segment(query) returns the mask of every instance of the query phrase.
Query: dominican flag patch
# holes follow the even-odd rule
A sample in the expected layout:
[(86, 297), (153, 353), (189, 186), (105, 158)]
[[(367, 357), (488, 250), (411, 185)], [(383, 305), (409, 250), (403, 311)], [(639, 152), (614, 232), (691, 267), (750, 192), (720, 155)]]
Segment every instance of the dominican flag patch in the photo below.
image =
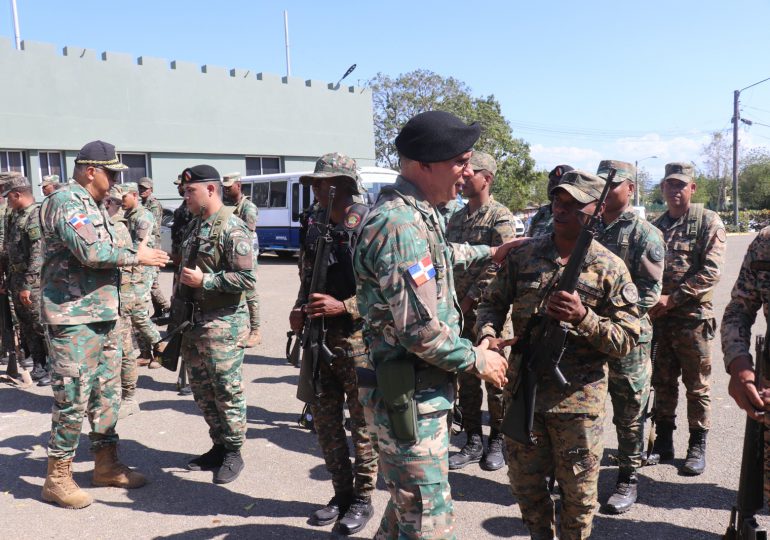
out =
[(86, 225), (91, 223), (90, 219), (84, 214), (79, 214), (69, 219), (69, 224), (73, 226), (77, 231), (81, 226)]
[(426, 283), (435, 277), (436, 273), (430, 255), (426, 255), (417, 263), (409, 267), (408, 268), (408, 272), (416, 285), (420, 286)]

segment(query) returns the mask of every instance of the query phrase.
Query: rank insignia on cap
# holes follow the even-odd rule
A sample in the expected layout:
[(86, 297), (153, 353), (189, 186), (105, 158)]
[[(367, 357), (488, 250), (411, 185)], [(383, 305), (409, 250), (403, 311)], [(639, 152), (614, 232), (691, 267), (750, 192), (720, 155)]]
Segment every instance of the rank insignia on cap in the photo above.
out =
[(354, 212), (350, 212), (345, 219), (345, 226), (350, 229), (353, 229), (357, 227), (361, 220), (361, 216)]
[(69, 224), (75, 228), (76, 230), (83, 226), (91, 223), (90, 219), (84, 214), (79, 214), (69, 219)]
[(435, 277), (436, 273), (432, 263), (430, 255), (426, 255), (418, 262), (412, 266), (408, 267), (408, 271), (413, 281), (418, 287), (426, 283)]

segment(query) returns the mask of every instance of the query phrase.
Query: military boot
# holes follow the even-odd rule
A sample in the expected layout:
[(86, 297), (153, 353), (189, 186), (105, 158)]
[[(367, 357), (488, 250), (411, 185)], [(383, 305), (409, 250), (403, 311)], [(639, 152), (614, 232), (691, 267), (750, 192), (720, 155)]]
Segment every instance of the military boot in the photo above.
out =
[(159, 341), (153, 345), (153, 348), (151, 356), (151, 360), (147, 367), (150, 369), (157, 369), (163, 366), (161, 362), (163, 352), (167, 346), (167, 342), (163, 341)]
[(605, 506), (606, 511), (611, 514), (621, 514), (629, 510), (636, 501), (637, 497), (638, 478), (635, 473), (621, 471), (618, 476), (615, 490), (608, 500)]
[(656, 424), (656, 436), (651, 455), (649, 459), (651, 462), (657, 458), (657, 462), (661, 463), (673, 461), (674, 457), (673, 435), (674, 425), (670, 424)]
[(72, 477), (72, 459), (63, 459), (49, 458), (45, 482), (41, 493), (43, 501), (52, 502), (68, 509), (80, 509), (88, 506), (93, 502), (93, 498), (79, 487)]
[(108, 444), (100, 447), (94, 451), (95, 464), (92, 481), (93, 486), (103, 487), (110, 486), (132, 489), (141, 487), (146, 484), (146, 478), (140, 473), (134, 471), (119, 461), (117, 455), (117, 444)]
[(261, 335), (259, 327), (252, 329), (246, 342), (246, 348), (250, 348), (255, 347), (261, 343)]
[(214, 483), (219, 484), (225, 484), (233, 481), (237, 479), (244, 467), (244, 463), (239, 449), (234, 451), (225, 449), (222, 464), (215, 473), (214, 479)]
[(370, 496), (356, 496), (343, 516), (339, 521), (339, 531), (341, 534), (348, 535), (354, 534), (364, 528), (373, 515), (373, 507)]
[(483, 445), (481, 433), (467, 433), (467, 442), (460, 452), (449, 457), (449, 470), (459, 470), (469, 464), (480, 462), (483, 455)]
[(706, 440), (707, 430), (699, 429), (692, 429), (690, 433), (689, 443), (685, 462), (680, 472), (685, 475), (690, 476), (700, 475), (704, 472), (706, 464), (705, 456), (706, 448)]
[(187, 467), (189, 470), (198, 471), (212, 470), (221, 466), (224, 460), (225, 448), (222, 444), (215, 444), (208, 451), (200, 456), (189, 461)]
[(505, 463), (503, 448), (504, 448), (504, 435), (493, 429), (488, 439), (487, 450), (480, 464), (482, 470), (491, 471), (497, 470), (503, 467)]
[(310, 517), (308, 523), (313, 526), (325, 526), (334, 522), (342, 515), (346, 514), (353, 500), (352, 494), (348, 493), (342, 493), (340, 494), (335, 494), (333, 498), (323, 507), (313, 512)]

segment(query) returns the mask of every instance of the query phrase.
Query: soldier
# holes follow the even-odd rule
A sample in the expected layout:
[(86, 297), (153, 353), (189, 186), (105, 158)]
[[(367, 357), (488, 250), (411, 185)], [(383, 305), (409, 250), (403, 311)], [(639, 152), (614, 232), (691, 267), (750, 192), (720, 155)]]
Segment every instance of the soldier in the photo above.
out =
[[(189, 211), (186, 200), (183, 199), (180, 205), (174, 210), (173, 217), (173, 223), (171, 227), (172, 251), (171, 258), (173, 263), (176, 265), (180, 264), (181, 256), (181, 246), (185, 236), (185, 233), (193, 217)], [(181, 173), (174, 183), (177, 187), (180, 196), (184, 198), (184, 188)]]
[[(145, 267), (140, 270), (143, 275), (133, 285), (136, 300), (127, 310), (131, 319), (133, 330), (139, 336), (140, 354), (136, 364), (140, 366), (147, 366), (152, 369), (162, 367), (160, 363), (154, 359), (153, 353), (158, 354), (161, 347), (161, 336), (156, 326), (150, 318), (149, 306), (151, 302), (150, 285), (157, 276), (156, 268)], [(155, 221), (150, 211), (139, 203), (139, 195), (137, 183), (129, 182), (121, 185), (122, 203), (126, 225), (131, 235), (134, 249), (143, 243), (152, 248), (158, 247), (154, 233)]]
[[(536, 396), (533, 431), (535, 443), (528, 446), (506, 437), (506, 452), (512, 491), (520, 506), (522, 517), (533, 539), (556, 538), (554, 508), (545, 477), (554, 473), (562, 492), (561, 532), (557, 537), (566, 539), (589, 538), (596, 504), (607, 386), (606, 363), (612, 358), (622, 358), (633, 349), (639, 336), (638, 293), (623, 262), (595, 240), (591, 242), (576, 292), (553, 291), (563, 268), (572, 253), (586, 215), (594, 212), (604, 184), (602, 179), (589, 173), (573, 170), (564, 175), (561, 183), (552, 190), (553, 234), (536, 236), (509, 254), (506, 263), (486, 290), (478, 310), (476, 330), (480, 340), (499, 336), (510, 308), (516, 337), (526, 341), (525, 330), (532, 315), (545, 315), (566, 324), (569, 330), (566, 348), (559, 366), (570, 385), (567, 392), (561, 391), (550, 376), (541, 377)], [(514, 351), (510, 359), (513, 375), (522, 360), (520, 352)]]
[(40, 229), (39, 206), (35, 201), (31, 185), (26, 177), (19, 175), (12, 178), (3, 185), (2, 194), (12, 211), (13, 218), (8, 220), (8, 228), (5, 232), (5, 248), (8, 259), (9, 278), (8, 283), (14, 307), (24, 339), (29, 348), (34, 366), (30, 375), (33, 381), (37, 381), (38, 386), (48, 386), (52, 383), (46, 367), (47, 361), (47, 352), (44, 340), (44, 333), (40, 319), (40, 273), (42, 262), (42, 238)]
[[(146, 290), (146, 273), (142, 266), (120, 267), (120, 276), (119, 297), (120, 301), (118, 327), (117, 332), (121, 346), (121, 367), (120, 371), (121, 389), (121, 398), (119, 415), (121, 419), (134, 414), (140, 410), (135, 395), (138, 377), (137, 370), (137, 360), (138, 354), (133, 345), (133, 325), (131, 319), (132, 311), (136, 309), (136, 302), (142, 302), (146, 311), (146, 299), (138, 299), (136, 292), (137, 288)], [(122, 210), (123, 193), (119, 186), (113, 186), (105, 200), (105, 206), (115, 230), (115, 245), (120, 248), (127, 249), (133, 248), (134, 244), (127, 226), (127, 222)]]
[[(497, 166), (493, 156), (475, 150), (469, 163), (474, 175), (465, 181), (462, 192), (469, 202), (452, 216), (447, 226), (446, 237), (448, 242), (478, 245), (498, 246), (515, 238), (514, 218), (509, 209), (503, 205), (490, 199), (490, 192)], [(482, 439), (481, 408), (483, 395), (480, 379), (471, 373), (460, 373), (459, 378), (459, 406), (462, 412), (462, 426), (467, 436), (466, 444), (459, 453), (449, 456), (449, 470), (461, 469), (468, 464), (481, 462), (482, 470), (496, 470), (504, 466), (503, 445), (503, 436), (500, 430), (503, 414), (503, 391), (492, 384), (485, 383), (491, 431), (485, 453)], [(496, 265), (475, 264), (465, 269), (457, 268), (454, 278), (455, 291), (459, 300), (464, 319), (462, 337), (475, 342), (476, 307), (483, 292), (496, 273)]]
[[(325, 292), (310, 292), (316, 255), (315, 248), (320, 231), (317, 227), (310, 230), (306, 238), (300, 291), (290, 316), (291, 328), (298, 336), (305, 322), (305, 315), (311, 318), (323, 316), (326, 326), (326, 344), (336, 356), (331, 363), (321, 362), (318, 385), (322, 393), (310, 404), (315, 427), (334, 489), (334, 496), (325, 507), (314, 512), (310, 518), (311, 525), (324, 526), (339, 520), (339, 531), (347, 536), (363, 529), (373, 514), (371, 496), (375, 489), (377, 473), (377, 455), (373, 451), (358, 393), (356, 366), (365, 364), (366, 349), (362, 334), (363, 321), (356, 304), (356, 284), (353, 272), (352, 249), (368, 210), (366, 205), (354, 202), (354, 195), (365, 195), (365, 190), (357, 180), (356, 163), (351, 157), (332, 152), (317, 159), (314, 173), (300, 177), (302, 184), (319, 181), (319, 203), (324, 212), (330, 212), (333, 242), (328, 268)], [(355, 460), (352, 466), (343, 421), (343, 409), (346, 402), (350, 413)], [(329, 191), (331, 186), (337, 187), (333, 207), (329, 210)]]
[[(532, 237), (552, 233), (553, 215), (550, 202), (540, 207), (537, 211), (530, 219), (527, 230), (526, 237)], [(567, 172), (574, 170), (570, 165), (557, 165), (549, 174), (547, 189), (548, 196), (550, 201), (552, 196), (551, 194), (554, 187), (559, 184), (563, 175)]]
[(39, 184), (42, 190), (43, 195), (47, 196), (56, 191), (60, 184), (60, 179), (58, 175), (48, 175), (43, 177), (41, 182)]
[(245, 303), (245, 293), (254, 287), (252, 235), (245, 223), (233, 215), (233, 208), (224, 206), (221, 197), (221, 184), (219, 172), (209, 165), (198, 165), (184, 170), (183, 175), (187, 205), (194, 218), (190, 228), (198, 233), (187, 235), (182, 245), (182, 261), (187, 260), (194, 245), (199, 244), (194, 270), (180, 265), (177, 275), (174, 311), (178, 310), (179, 284), (193, 288), (196, 314), (194, 325), (183, 334), (181, 356), (187, 371), (194, 398), (208, 425), (213, 444), (212, 449), (187, 463), (190, 470), (216, 470), (214, 482), (220, 484), (231, 482), (238, 477), (244, 466), (240, 450), (245, 440), (246, 428), (246, 405), (242, 381), (242, 367), (248, 324), (248, 313)]
[(365, 336), (369, 351), (366, 368), (358, 368), (359, 391), (374, 449), (379, 452), (381, 473), (391, 495), (376, 538), (454, 538), (454, 514), (448, 479), (448, 413), (454, 401), (454, 373), (470, 371), (500, 387), (505, 383), (506, 359), (487, 348), (486, 341), (477, 348), (460, 336), (460, 314), (456, 309), (452, 267), (484, 260), (494, 253), (501, 258), (510, 247), (455, 245), (451, 248), (444, 242), (443, 223), (435, 207), (456, 197), (458, 188), (473, 174), (469, 164), (472, 147), (481, 133), (478, 124), (466, 125), (454, 115), (439, 110), (417, 114), (405, 124), (395, 141), (401, 159), (401, 174), (392, 186), (386, 186), (369, 214), (354, 253), (358, 308), (365, 316)]
[(618, 514), (628, 511), (637, 499), (638, 482), (637, 471), (642, 464), (644, 414), (650, 394), (652, 325), (646, 312), (657, 303), (661, 291), (665, 252), (665, 245), (660, 231), (633, 211), (632, 205), (636, 172), (634, 165), (626, 162), (605, 159), (600, 164), (596, 174), (605, 180), (611, 168), (617, 170), (613, 185), (608, 193), (597, 240), (624, 261), (637, 288), (639, 298), (637, 305), (639, 311), (641, 332), (638, 344), (628, 355), (620, 359), (613, 358), (609, 359), (609, 382), (608, 387), (613, 406), (613, 421), (617, 431), (619, 468), (615, 491), (604, 506), (609, 513)]
[(114, 146), (101, 140), (85, 144), (77, 155), (73, 174), (75, 181), (68, 190), (59, 190), (45, 199), (39, 210), (45, 249), (41, 278), (41, 313), (48, 344), (54, 400), (51, 435), (48, 446), (48, 470), (41, 498), (67, 508), (83, 508), (93, 501), (72, 479), (72, 461), (78, 444), (83, 418), (87, 413), (92, 429), (89, 435), (95, 456), (93, 485), (135, 488), (145, 485), (145, 477), (123, 465), (117, 458), (118, 435), (115, 430), (119, 405), (119, 364), (120, 346), (117, 341), (116, 324), (118, 317), (118, 267), (139, 265), (162, 266), (169, 260), (164, 252), (143, 246), (135, 250), (115, 247), (113, 226), (103, 216), (101, 204), (119, 172), (128, 168), (117, 160)]
[[(254, 238), (254, 272), (257, 276), (258, 239), (256, 229), (258, 218), (258, 210), (255, 204), (242, 194), (240, 174), (236, 172), (224, 176), (222, 181), (224, 202), (229, 206), (235, 206), (234, 214), (246, 223)], [(250, 326), (250, 335), (246, 343), (247, 349), (261, 344), (259, 298), (255, 283), (255, 289), (246, 293), (246, 299), (249, 312)]]
[(667, 212), (653, 222), (662, 232), (667, 246), (661, 298), (649, 313), (655, 327), (655, 338), (658, 349), (652, 383), (656, 393), (655, 419), (657, 436), (653, 451), (660, 456), (661, 462), (674, 459), (673, 434), (678, 396), (678, 380), (680, 373), (687, 392), (687, 414), (690, 433), (686, 460), (680, 472), (686, 475), (700, 475), (705, 469), (706, 436), (710, 426), (710, 408), (711, 340), (715, 337), (716, 324), (712, 302), (713, 293), (722, 273), (726, 237), (725, 228), (717, 213), (704, 208), (702, 204), (690, 203), (696, 188), (693, 165), (686, 163), (668, 163), (660, 186), (668, 208)]
[[(154, 225), (152, 232), (155, 238), (155, 246), (161, 247), (160, 228), (162, 223), (163, 213), (163, 208), (159, 200), (153, 196), (153, 180), (148, 177), (141, 177), (137, 183), (142, 206), (149, 210), (154, 219)], [(154, 316), (161, 316), (164, 312), (168, 312), (170, 308), (169, 302), (163, 294), (158, 281), (159, 272), (155, 272), (150, 292), (153, 306), (155, 311)]]

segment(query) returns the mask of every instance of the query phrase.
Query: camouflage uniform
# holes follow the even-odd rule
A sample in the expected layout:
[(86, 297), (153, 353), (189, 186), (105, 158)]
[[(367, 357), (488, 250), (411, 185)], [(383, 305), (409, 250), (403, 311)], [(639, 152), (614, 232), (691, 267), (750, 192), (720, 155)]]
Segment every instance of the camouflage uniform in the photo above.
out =
[(302, 278), (303, 270), (305, 265), (304, 261), (306, 254), (307, 236), (318, 232), (312, 230), (317, 228), (317, 224), (323, 221), (324, 217), (324, 211), (320, 206), (316, 200), (312, 205), (303, 212), (300, 217), (298, 265), (300, 278)]
[[(163, 212), (163, 208), (159, 200), (151, 195), (146, 200), (140, 198), (142, 206), (149, 211), (153, 218), (153, 222), (152, 233), (155, 240), (153, 245), (159, 247), (161, 246), (160, 228), (162, 223)], [(160, 271), (156, 268), (147, 269), (154, 274), (150, 292), (153, 305), (166, 310), (170, 308), (169, 302), (165, 297), (162, 292), (159, 285), (158, 278)]]
[(443, 219), (444, 226), (446, 227), (451, 217), (462, 209), (464, 205), (460, 203), (457, 199), (453, 199), (442, 205), (437, 208), (439, 214)]
[(726, 235), (723, 223), (715, 212), (703, 208), (700, 224), (696, 223), (696, 205), (692, 203), (687, 213), (677, 219), (671, 218), (667, 212), (653, 222), (662, 232), (667, 246), (662, 294), (670, 296), (669, 301), (673, 308), (655, 320), (656, 340), (658, 349), (652, 383), (656, 392), (656, 422), (658, 426), (675, 426), (679, 375), (686, 388), (688, 423), (691, 430), (708, 430), (710, 426), (710, 400), (711, 350), (709, 342), (715, 337), (716, 325), (712, 302), (713, 292), (721, 276), (724, 260)]
[(117, 266), (134, 266), (138, 262), (135, 250), (116, 247), (114, 228), (102, 209), (83, 187), (75, 183), (67, 190), (60, 190), (47, 197), (41, 205), (40, 214), (45, 250), (41, 275), (42, 321), (46, 328), (52, 375), (54, 399), (51, 436), (48, 447), (48, 457), (60, 459), (73, 458), (79, 439), (83, 417), (87, 412), (92, 429), (89, 435), (94, 449), (117, 442), (118, 436), (115, 430), (120, 400), (120, 347), (116, 332), (119, 305)]
[[(469, 205), (465, 205), (450, 218), (446, 230), (446, 241), (454, 243), (467, 243), (473, 245), (498, 246), (515, 238), (515, 230), (514, 219), (509, 209), (496, 201), (490, 201), (471, 214)], [(463, 428), (468, 434), (481, 433), (481, 408), (483, 396), (480, 379), (471, 373), (460, 373), (459, 378), (459, 403), (463, 416)], [(454, 285), (458, 301), (467, 297), (477, 303), (483, 292), (495, 275), (497, 266), (493, 264), (474, 264), (464, 270), (458, 269), (455, 273)], [(486, 382), (487, 400), (490, 418), (490, 426), (493, 432), (498, 432), (502, 421), (503, 413), (503, 391), (491, 384)], [(461, 336), (475, 343), (476, 339), (474, 328), (476, 320), (476, 306), (464, 315), (464, 324)]]
[[(258, 207), (246, 197), (242, 195), (240, 199), (234, 206), (234, 215), (243, 220), (251, 232), (254, 239), (254, 264), (253, 268), (255, 276), (257, 275), (258, 253), (258, 239), (256, 229), (258, 218)], [(247, 306), (249, 311), (250, 325), (251, 330), (259, 329), (260, 322), (259, 296), (257, 290), (255, 281), (255, 287), (246, 293), (246, 298)]]
[(526, 236), (531, 237), (539, 236), (545, 234), (549, 234), (552, 232), (553, 218), (551, 203), (541, 206), (531, 218), (527, 229)]
[[(242, 381), (243, 343), (248, 334), (248, 315), (243, 294), (254, 286), (252, 235), (243, 221), (232, 215), (232, 208), (223, 206), (218, 212), (202, 221), (198, 235), (201, 240), (196, 263), (204, 272), (203, 287), (194, 290), (196, 309), (196, 324), (184, 333), (181, 348), (181, 355), (187, 370), (194, 398), (209, 427), (209, 434), (214, 444), (222, 445), (229, 451), (238, 451), (245, 441), (246, 427), (246, 403)], [(193, 234), (186, 236), (182, 246), (182, 258), (186, 261), (193, 246)], [(181, 283), (179, 279), (183, 265), (177, 275), (174, 303), (176, 304)], [(195, 232), (202, 217), (195, 217), (189, 229)], [(172, 312), (178, 312), (175, 304)]]
[(187, 206), (186, 201), (183, 200), (179, 207), (174, 210), (173, 217), (173, 224), (171, 228), (172, 250), (172, 258), (181, 257), (181, 247), (185, 238), (185, 234), (193, 217)]
[[(369, 350), (367, 368), (374, 370), (385, 363), (403, 360), (411, 362), (419, 374), (443, 374), (445, 383), (416, 388), (414, 398), (417, 404), (417, 440), (413, 445), (394, 440), (381, 389), (362, 388), (359, 393), (375, 450), (379, 452), (381, 472), (391, 496), (380, 525), (377, 538), (417, 537), (424, 538), (454, 538), (454, 514), (448, 478), (448, 411), (453, 407), (455, 388), (452, 373), (475, 369), (476, 353), (469, 341), (460, 337), (461, 319), (454, 290), (453, 266), (465, 267), (489, 258), (489, 246), (447, 245), (444, 239), (444, 221), (416, 186), (399, 175), (394, 185), (383, 188), (367, 219), (354, 254), (358, 308), (365, 316), (365, 337)], [(408, 269), (429, 257), (436, 274), (420, 285), (411, 277)]]
[[(588, 313), (577, 326), (569, 325), (570, 331), (560, 369), (571, 384), (568, 394), (561, 392), (547, 373), (540, 381), (536, 396), (534, 428), (535, 444), (529, 447), (506, 437), (506, 451), (512, 490), (520, 506), (523, 519), (532, 538), (555, 538), (554, 506), (545, 479), (553, 472), (562, 490), (561, 539), (589, 538), (597, 496), (597, 485), (602, 451), (604, 414), (607, 391), (607, 362), (612, 358), (623, 358), (634, 348), (640, 333), (636, 289), (623, 262), (597, 242), (592, 241), (576, 289)], [(499, 335), (510, 308), (515, 335), (522, 336), (531, 316), (545, 311), (544, 304), (564, 268), (551, 235), (538, 236), (508, 253), (506, 263), (486, 290), (478, 310), (476, 327), (479, 338)], [(510, 357), (508, 394), (516, 381), (522, 354), (515, 352)]]

